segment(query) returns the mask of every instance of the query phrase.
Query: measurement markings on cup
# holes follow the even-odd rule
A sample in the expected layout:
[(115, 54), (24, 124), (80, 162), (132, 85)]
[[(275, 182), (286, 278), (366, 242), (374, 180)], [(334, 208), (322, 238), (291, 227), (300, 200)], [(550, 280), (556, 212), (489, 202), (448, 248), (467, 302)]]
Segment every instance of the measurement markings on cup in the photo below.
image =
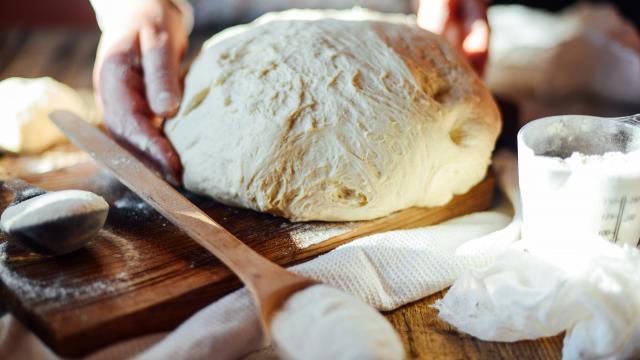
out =
[(605, 200), (604, 205), (607, 209), (603, 214), (601, 218), (603, 226), (598, 232), (599, 235), (614, 243), (621, 241), (621, 234), (625, 233), (625, 228), (636, 221), (639, 214), (636, 213), (640, 200), (640, 196), (637, 195), (633, 196), (626, 196), (615, 198), (610, 198)]
[(620, 199), (620, 201), (617, 218), (616, 219), (616, 223), (614, 231), (613, 240), (614, 243), (617, 243), (618, 239), (618, 236), (620, 228), (623, 218), (625, 206), (627, 201), (627, 197), (625, 196)]

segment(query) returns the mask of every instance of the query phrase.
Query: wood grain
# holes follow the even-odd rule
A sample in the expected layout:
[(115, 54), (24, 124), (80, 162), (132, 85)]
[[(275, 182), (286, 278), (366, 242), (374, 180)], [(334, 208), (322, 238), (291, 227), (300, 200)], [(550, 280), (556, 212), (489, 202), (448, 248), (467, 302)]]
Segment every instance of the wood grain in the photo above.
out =
[[(103, 196), (111, 206), (106, 227), (86, 249), (60, 257), (45, 257), (33, 254), (6, 243), (4, 235), (0, 235), (0, 290), (11, 311), (56, 351), (67, 356), (76, 356), (121, 339), (172, 328), (190, 315), (218, 298), (240, 286), (238, 279), (220, 262), (104, 171), (99, 170), (93, 163), (24, 178), (32, 184), (47, 190), (78, 189), (92, 191)], [(247, 245), (270, 260), (282, 266), (290, 266), (330, 250), (352, 238), (343, 234), (359, 235), (370, 232), (372, 228), (380, 230), (384, 220), (343, 224), (319, 223), (292, 223), (282, 218), (221, 205), (211, 200), (185, 193), (204, 212)], [(409, 220), (403, 222), (401, 214), (391, 215), (407, 226), (416, 223), (417, 214), (422, 214), (419, 224), (440, 222), (446, 218), (488, 208), (491, 203), (493, 180), (489, 178), (466, 194), (455, 197), (446, 207), (408, 210)], [(0, 211), (6, 206), (10, 198), (6, 191), (0, 191)], [(314, 238), (314, 245), (301, 246), (295, 237)], [(359, 231), (361, 225), (367, 231)], [(337, 236), (339, 241), (330, 241)]]
[(386, 314), (387, 319), (391, 322), (395, 329), (400, 333), (407, 356), (411, 359), (532, 359), (557, 360), (561, 358), (562, 341), (563, 335), (531, 341), (522, 341), (511, 343), (484, 342), (465, 334), (461, 334), (448, 324), (438, 318), (436, 310), (430, 306), (447, 292), (442, 291), (419, 301), (409, 304)]
[[(106, 240), (100, 243), (96, 242), (83, 252), (60, 259), (45, 259), (64, 272), (76, 267), (72, 273), (90, 275), (87, 268), (76, 265), (83, 256), (97, 261), (103, 273), (110, 274), (119, 285), (132, 284), (126, 261), (150, 261), (152, 269), (136, 274), (140, 278), (135, 282), (155, 289), (173, 272), (178, 288), (169, 291), (179, 292), (185, 279), (186, 268), (194, 267), (199, 276), (209, 276), (208, 272), (216, 261), (203, 255), (200, 249), (181, 245), (171, 241), (163, 242), (161, 235), (175, 233), (176, 229), (166, 229), (167, 222), (126, 195), (123, 188), (113, 187), (110, 196), (112, 201), (123, 200), (120, 207), (111, 214), (110, 220), (115, 226), (109, 226), (103, 234)], [(75, 88), (90, 89), (92, 67), (99, 34), (95, 32), (80, 32), (76, 30), (28, 30), (16, 28), (0, 31), (0, 80), (12, 76), (34, 77), (39, 76), (51, 76)], [(509, 344), (484, 342), (458, 333), (436, 319), (434, 311), (428, 307), (441, 293), (385, 314), (400, 333), (410, 359), (559, 359), (562, 340), (560, 336), (537, 341)], [(171, 329), (167, 324), (177, 323), (191, 311), (180, 311), (208, 302), (214, 290), (205, 287), (200, 294), (186, 292), (175, 298), (172, 304), (159, 305), (151, 309), (160, 315), (149, 318), (131, 317), (131, 323), (144, 321), (157, 331)], [(112, 248), (123, 242), (123, 234), (113, 227), (123, 223), (144, 224), (147, 228), (133, 232), (134, 240), (146, 245), (147, 253), (137, 255), (134, 248), (108, 259), (91, 258), (98, 246)], [(73, 181), (87, 187), (108, 187), (113, 180), (96, 171), (95, 167), (89, 164), (65, 170), (74, 174)], [(28, 273), (29, 264), (43, 259), (13, 248), (6, 249), (20, 274)], [(42, 272), (43, 283), (29, 284), (36, 289), (61, 281), (68, 286), (80, 285), (54, 272)], [(51, 189), (61, 189), (69, 185), (69, 177), (49, 177), (34, 175), (31, 179), (36, 182), (47, 182)], [(118, 324), (117, 320), (107, 325), (105, 329), (125, 338), (136, 332), (126, 324)], [(67, 307), (57, 319), (62, 321), (77, 314), (76, 308)], [(194, 52), (208, 35), (192, 37), (190, 53)], [(131, 306), (130, 312), (136, 312), (137, 301), (126, 295), (121, 304)], [(301, 260), (294, 254), (282, 255), (281, 261), (293, 263)], [(32, 299), (33, 303), (46, 307), (50, 297), (45, 296)], [(68, 288), (69, 294), (74, 295), (93, 290), (89, 287), (77, 287), (75, 292)], [(273, 236), (277, 236), (278, 230), (267, 226), (263, 230)], [(88, 300), (85, 305), (108, 311), (109, 307), (101, 307)], [(221, 212), (222, 218), (234, 215), (234, 208)], [(16, 304), (3, 297), (0, 308)], [(168, 249), (175, 252), (170, 259), (161, 254)], [(233, 288), (233, 281), (224, 282), (228, 289)], [(41, 333), (47, 333), (52, 328), (44, 326)], [(0, 193), (0, 202), (6, 201)], [(35, 320), (26, 316), (23, 320)], [(57, 340), (51, 334), (49, 340)], [(185, 269), (182, 273), (174, 269)], [(101, 283), (94, 283), (96, 289)], [(215, 203), (205, 205), (215, 207)], [(251, 241), (250, 234), (245, 235)]]
[[(245, 287), (249, 289), (260, 312), (263, 325), (268, 334), (273, 316), (293, 294), (318, 282), (286, 270), (257, 253), (219, 224), (141, 162), (102, 131), (76, 115), (67, 111), (55, 111), (50, 114), (50, 118), (72, 143), (90, 154), (101, 166), (105, 168), (123, 184), (190, 238), (212, 254), (236, 275)], [(11, 182), (26, 185), (19, 180), (9, 179), (4, 183)], [(382, 226), (381, 231), (387, 230)]]

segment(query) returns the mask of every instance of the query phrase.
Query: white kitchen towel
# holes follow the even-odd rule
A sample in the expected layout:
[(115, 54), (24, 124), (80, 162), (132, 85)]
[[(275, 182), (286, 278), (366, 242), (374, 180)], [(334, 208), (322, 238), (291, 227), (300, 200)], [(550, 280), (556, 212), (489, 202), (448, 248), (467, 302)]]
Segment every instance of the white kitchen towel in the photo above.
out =
[[(305, 263), (292, 267), (291, 270), (332, 285), (356, 296), (380, 310), (390, 310), (437, 292), (452, 284), (464, 270), (489, 264), (519, 237), (520, 227), (519, 215), (513, 216), (511, 202), (519, 209), (519, 197), (517, 185), (517, 165), (514, 155), (502, 152), (494, 158), (494, 167), (500, 187), (506, 196), (494, 210), (476, 213), (451, 220), (438, 225), (415, 229), (386, 232), (361, 238)], [(197, 313), (172, 332), (165, 336), (159, 335), (137, 339), (114, 345), (90, 356), (94, 359), (135, 356), (140, 359), (174, 358), (187, 359), (235, 359), (266, 346), (256, 311), (247, 289), (241, 289), (223, 298)], [(0, 326), (0, 358), (27, 358), (34, 354), (39, 358), (56, 358), (41, 343), (10, 316), (5, 316)]]

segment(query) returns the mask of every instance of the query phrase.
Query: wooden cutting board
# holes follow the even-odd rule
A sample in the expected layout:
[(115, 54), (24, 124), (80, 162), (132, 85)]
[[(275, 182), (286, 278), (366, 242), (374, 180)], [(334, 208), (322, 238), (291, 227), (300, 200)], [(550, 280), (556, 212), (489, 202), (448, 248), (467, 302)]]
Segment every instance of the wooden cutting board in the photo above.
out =
[[(119, 340), (148, 333), (170, 330), (193, 313), (240, 286), (236, 277), (216, 259), (92, 162), (44, 174), (22, 177), (27, 181), (48, 190), (75, 189), (89, 190), (104, 196), (111, 206), (107, 224), (96, 239), (85, 249), (61, 257), (46, 257), (34, 254), (7, 243), (5, 235), (0, 233), (0, 293), (5, 306), (57, 353), (64, 356), (80, 356)], [(494, 180), (489, 176), (468, 193), (454, 198), (448, 205), (436, 208), (413, 208), (373, 221), (343, 223), (292, 223), (282, 218), (227, 206), (190, 194), (186, 195), (214, 219), (255, 250), (279, 264), (288, 266), (313, 258), (357, 237), (384, 229), (407, 228), (437, 223), (456, 216), (487, 209), (492, 203)], [(0, 211), (4, 210), (10, 198), (6, 191), (0, 190)]]

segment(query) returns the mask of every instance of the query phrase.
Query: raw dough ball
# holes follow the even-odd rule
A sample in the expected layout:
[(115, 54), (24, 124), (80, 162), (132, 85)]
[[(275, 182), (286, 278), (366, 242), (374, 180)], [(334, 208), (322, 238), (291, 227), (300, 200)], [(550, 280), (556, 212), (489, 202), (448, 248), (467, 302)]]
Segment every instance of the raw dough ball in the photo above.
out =
[(317, 220), (359, 220), (375, 218), (412, 206), (438, 206), (447, 203), (454, 194), (464, 193), (484, 178), (500, 125), (499, 113), (489, 93), (467, 63), (438, 36), (418, 28), (413, 17), (380, 14), (357, 9), (346, 11), (294, 10), (276, 14), (268, 14), (248, 25), (231, 28), (209, 39), (187, 75), (183, 103), (176, 117), (167, 122), (165, 130), (181, 157), (184, 167), (184, 183), (187, 188), (225, 203), (280, 215), (296, 221)]
[(48, 113), (57, 109), (69, 110), (85, 118), (89, 117), (90, 113), (85, 102), (79, 94), (71, 88), (48, 77), (30, 79), (20, 78), (9, 78), (0, 82), (0, 150), (17, 153), (38, 153), (54, 145), (65, 142), (66, 138), (48, 118)]

